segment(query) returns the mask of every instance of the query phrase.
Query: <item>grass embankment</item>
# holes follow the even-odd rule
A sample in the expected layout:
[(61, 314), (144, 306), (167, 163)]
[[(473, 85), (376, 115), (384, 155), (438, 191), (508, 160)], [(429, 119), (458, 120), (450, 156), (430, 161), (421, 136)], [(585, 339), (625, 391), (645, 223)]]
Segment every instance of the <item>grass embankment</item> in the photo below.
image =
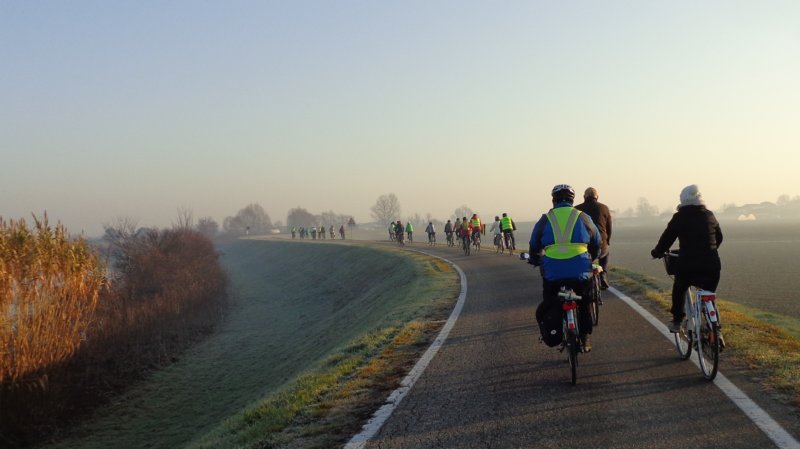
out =
[[(717, 303), (720, 310), (726, 347), (723, 353), (726, 359), (740, 365), (750, 368), (753, 374), (764, 384), (785, 396), (792, 405), (800, 407), (800, 320), (763, 311), (724, 300), (718, 298)], [(613, 268), (611, 274), (615, 285), (636, 300), (650, 300), (668, 313), (671, 306), (671, 284), (621, 268)]]
[(458, 279), (447, 264), (422, 256), (351, 246), (294, 242), (242, 240), (223, 248), (237, 303), (219, 331), (168, 368), (157, 373), (83, 429), (84, 437), (62, 442), (60, 447), (79, 448), (104, 447), (182, 447), (194, 441), (193, 447), (333, 447), (346, 441), (399, 381), (434, 336), (451, 310), (458, 293)]

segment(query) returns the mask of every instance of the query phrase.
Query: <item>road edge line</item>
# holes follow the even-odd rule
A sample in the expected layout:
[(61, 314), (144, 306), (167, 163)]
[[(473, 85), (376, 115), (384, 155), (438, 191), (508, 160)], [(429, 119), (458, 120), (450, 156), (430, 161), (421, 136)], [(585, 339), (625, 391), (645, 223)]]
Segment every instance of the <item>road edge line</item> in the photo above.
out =
[[(751, 421), (765, 433), (767, 437), (781, 449), (800, 449), (800, 443), (764, 410), (720, 372), (718, 372), (716, 378), (713, 382)], [(628, 296), (613, 287), (606, 289), (624, 302), (643, 317), (671, 342), (673, 342), (673, 338), (666, 325)], [(696, 358), (691, 358), (692, 362), (699, 368), (699, 363)]]
[(362, 449), (370, 439), (376, 435), (425, 370), (433, 358), (444, 343), (458, 318), (464, 305), (467, 292), (467, 281), (464, 272), (453, 262), (439, 256), (417, 251), (428, 256), (437, 258), (446, 262), (454, 268), (460, 276), (461, 288), (457, 302), (447, 321), (427, 350), (401, 382), (399, 387), (390, 394), (383, 405), (379, 408), (362, 428), (361, 432), (351, 438), (343, 449)]

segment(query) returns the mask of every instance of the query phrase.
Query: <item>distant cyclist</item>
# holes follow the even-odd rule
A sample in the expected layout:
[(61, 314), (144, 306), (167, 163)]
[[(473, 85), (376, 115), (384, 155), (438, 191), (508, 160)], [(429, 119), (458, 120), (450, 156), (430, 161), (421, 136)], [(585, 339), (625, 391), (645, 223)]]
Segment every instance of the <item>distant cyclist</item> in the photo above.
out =
[(588, 187), (584, 193), (584, 202), (574, 207), (589, 215), (592, 219), (600, 232), (602, 240), (600, 254), (598, 257), (599, 264), (603, 269), (600, 279), (602, 289), (607, 289), (609, 285), (607, 278), (608, 268), (609, 248), (612, 231), (612, 218), (608, 207), (598, 201), (598, 191), (593, 187)]
[(413, 233), (414, 229), (413, 225), (411, 221), (408, 221), (405, 228), (409, 243), (413, 243)]
[(398, 221), (395, 224), (395, 237), (398, 242), (402, 245), (403, 244), (404, 236), (404, 228), (400, 220), (396, 220)]
[(685, 316), (684, 305), (684, 294), (690, 285), (711, 291), (716, 291), (720, 278), (721, 264), (717, 248), (722, 244), (723, 236), (718, 222), (713, 213), (707, 209), (697, 185), (689, 185), (680, 192), (680, 203), (655, 247), (651, 252), (652, 257), (661, 258), (677, 238), (679, 242), (679, 254), (672, 292), (672, 322), (668, 325), (670, 332), (678, 332), (682, 321)]
[(502, 238), (501, 222), (499, 216), (495, 216), (495, 220), (490, 228), (490, 231), (493, 235), (493, 241), (496, 246), (500, 247), (503, 243), (499, 240)]
[(429, 222), (426, 228), (426, 232), (428, 236), (428, 242), (431, 243), (435, 243), (435, 227), (432, 222)]
[(470, 220), (470, 226), (472, 229), (473, 243), (477, 244), (477, 242), (483, 229), (482, 228), (482, 223), (480, 219), (477, 214), (473, 214), (472, 218)]
[(390, 241), (394, 241), (395, 239), (395, 233), (396, 223), (394, 222), (390, 222), (388, 228), (388, 230)]
[(452, 242), (453, 236), (452, 237), (453, 231), (453, 226), (451, 222), (451, 220), (447, 220), (447, 223), (445, 224), (444, 231), (445, 232), (448, 243)]
[(501, 229), (505, 239), (507, 235), (510, 239), (511, 244), (510, 248), (513, 250), (516, 250), (515, 243), (515, 238), (513, 232), (517, 228), (512, 218), (508, 217), (507, 213), (503, 213), (500, 222)]
[(462, 218), (461, 224), (459, 228), (460, 232), (460, 237), (465, 243), (467, 246), (471, 243), (470, 239), (472, 232), (472, 223), (465, 217)]

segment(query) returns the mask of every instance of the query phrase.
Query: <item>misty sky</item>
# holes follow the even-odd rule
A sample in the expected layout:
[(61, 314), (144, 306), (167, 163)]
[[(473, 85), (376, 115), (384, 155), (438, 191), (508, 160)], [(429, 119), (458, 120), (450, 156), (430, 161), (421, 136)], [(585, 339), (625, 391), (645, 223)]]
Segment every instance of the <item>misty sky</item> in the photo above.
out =
[(315, 214), (328, 210), (355, 216), (357, 222), (371, 221), (369, 209), (381, 193), (396, 193), (405, 217), (417, 213), (446, 219), (462, 203), (488, 217), (506, 211), (519, 221), (535, 219), (549, 206), (549, 189), (558, 183), (598, 187), (601, 201), (620, 212), (644, 197), (662, 210), (674, 208), (682, 186), (698, 183), (710, 207), (776, 200), (780, 194), (800, 195), (797, 171), (800, 148), (800, 1), (517, 1), (495, 2), (449, 1), (27, 1), (3, 0), (0, 11), (0, 217), (27, 217), (45, 210), (75, 233), (100, 234), (102, 225), (124, 215), (146, 226), (170, 226), (180, 207), (220, 221), (253, 201), (261, 204), (273, 220), (285, 221), (287, 210), (300, 205)]

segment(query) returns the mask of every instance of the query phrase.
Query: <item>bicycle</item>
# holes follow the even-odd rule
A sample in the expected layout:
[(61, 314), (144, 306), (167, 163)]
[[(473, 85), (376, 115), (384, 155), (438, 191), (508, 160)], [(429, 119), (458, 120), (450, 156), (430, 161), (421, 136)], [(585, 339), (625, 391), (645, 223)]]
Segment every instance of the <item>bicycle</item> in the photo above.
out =
[[(577, 381), (578, 352), (585, 352), (580, 337), (580, 333), (578, 315), (578, 301), (582, 300), (583, 298), (566, 285), (561, 285), (559, 289), (558, 296), (561, 302), (562, 316), (562, 340), (559, 346), (559, 351), (562, 352), (566, 351), (570, 366), (571, 384), (575, 385)], [(524, 252), (520, 254), (520, 259), (526, 261), (530, 260), (530, 255)]]
[(592, 317), (593, 326), (598, 326), (600, 310), (599, 306), (603, 304), (601, 293), (601, 276), (603, 269), (598, 263), (592, 263), (593, 274), (591, 280), (591, 285), (590, 292), (591, 296), (590, 301), (590, 313)]
[(507, 232), (503, 232), (505, 233), (502, 233), (505, 246), (508, 250), (509, 251), (509, 255), (513, 255), (514, 245), (513, 238), (511, 234)]
[[(681, 360), (689, 360), (693, 348), (697, 353), (700, 367), (705, 379), (710, 381), (714, 379), (718, 372), (719, 354), (725, 345), (720, 330), (720, 316), (715, 302), (716, 298), (715, 292), (702, 289), (695, 286), (690, 286), (685, 293), (685, 305), (686, 319), (682, 321), (679, 331), (673, 334), (677, 352)], [(664, 262), (667, 273), (672, 278), (675, 274), (674, 268), (679, 256), (678, 251), (670, 250), (665, 253)]]
[(496, 253), (504, 253), (505, 249), (504, 239), (501, 236), (501, 234), (498, 234), (494, 236), (494, 244), (496, 249)]
[(453, 232), (448, 232), (450, 233), (446, 233), (447, 246), (452, 247), (455, 245), (454, 239)]
[(400, 246), (404, 246), (404, 234), (402, 233), (397, 233), (395, 237), (399, 245)]
[(472, 243), (476, 250), (476, 251), (480, 251), (481, 241), (480, 236), (480, 232), (477, 232), (472, 234), (472, 239), (473, 243)]
[(429, 245), (434, 246), (435, 246), (436, 242), (436, 240), (435, 233), (429, 233), (428, 236), (428, 241)]
[(468, 256), (470, 255), (471, 244), (469, 235), (465, 234), (462, 238), (462, 244), (463, 250), (465, 255)]

